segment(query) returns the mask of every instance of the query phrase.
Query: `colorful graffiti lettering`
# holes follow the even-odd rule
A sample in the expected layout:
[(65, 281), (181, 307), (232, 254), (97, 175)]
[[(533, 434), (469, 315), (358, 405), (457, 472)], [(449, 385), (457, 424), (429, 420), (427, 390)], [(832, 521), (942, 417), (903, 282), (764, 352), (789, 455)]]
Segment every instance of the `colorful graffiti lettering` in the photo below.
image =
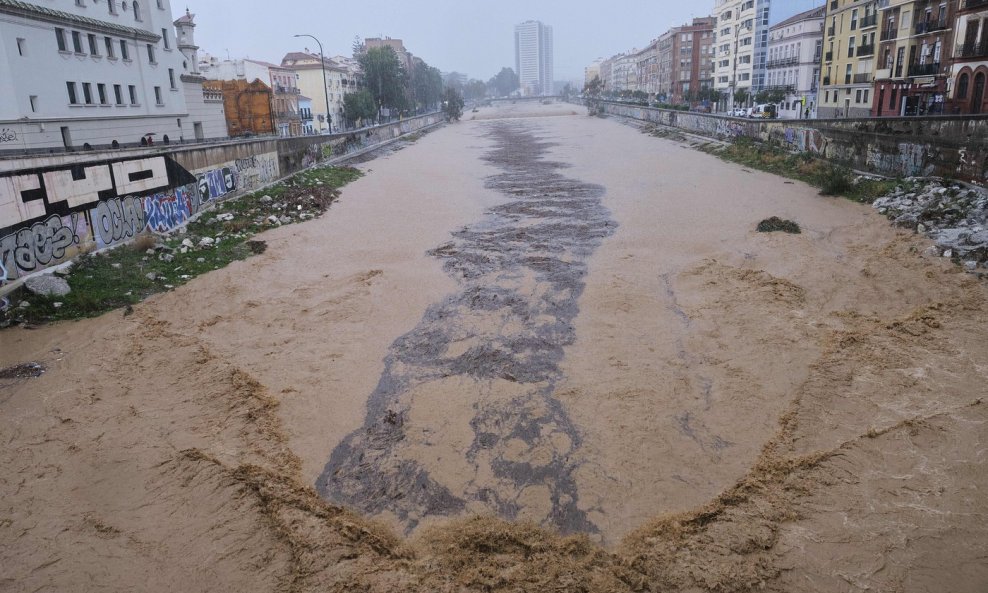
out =
[(48, 266), (64, 258), (68, 248), (79, 241), (74, 229), (79, 215), (74, 213), (66, 217), (67, 221), (58, 215), (53, 215), (46, 219), (19, 230), (0, 239), (0, 258), (4, 263), (5, 275), (9, 275), (11, 271), (19, 271), (28, 272)]
[(101, 248), (125, 240), (132, 238), (144, 230), (145, 226), (145, 214), (141, 199), (136, 197), (125, 197), (112, 199), (101, 202), (91, 211), (91, 219), (97, 246)]
[(154, 232), (165, 233), (184, 225), (194, 215), (199, 211), (200, 202), (194, 186), (180, 187), (171, 192), (152, 195), (144, 198), (143, 205), (146, 227)]
[(201, 200), (204, 202), (224, 196), (236, 190), (236, 178), (233, 170), (227, 166), (223, 168), (209, 171), (198, 176), (198, 189)]

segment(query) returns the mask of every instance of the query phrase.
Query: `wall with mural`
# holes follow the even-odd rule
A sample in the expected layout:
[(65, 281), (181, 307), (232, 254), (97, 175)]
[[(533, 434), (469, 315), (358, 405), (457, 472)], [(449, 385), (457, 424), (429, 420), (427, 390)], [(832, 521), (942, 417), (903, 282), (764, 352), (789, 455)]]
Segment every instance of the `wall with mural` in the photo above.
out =
[(765, 142), (776, 142), (797, 151), (808, 152), (864, 170), (891, 176), (945, 176), (980, 183), (988, 182), (988, 116), (822, 120), (751, 120), (699, 113), (633, 106), (617, 103), (605, 103), (605, 113), (676, 127), (696, 134), (724, 140), (746, 137)]
[(109, 153), (93, 154), (93, 160), (84, 160), (79, 154), (47, 155), (23, 160), (24, 168), (8, 167), (0, 173), (0, 286), (76, 256), (125, 242), (143, 232), (166, 233), (179, 228), (209, 204), (261, 188), (285, 176), (311, 166), (440, 123), (441, 116), (432, 114), (365, 130), (357, 134), (290, 139), (272, 139), (166, 150), (153, 154), (141, 150), (134, 156), (107, 157)]

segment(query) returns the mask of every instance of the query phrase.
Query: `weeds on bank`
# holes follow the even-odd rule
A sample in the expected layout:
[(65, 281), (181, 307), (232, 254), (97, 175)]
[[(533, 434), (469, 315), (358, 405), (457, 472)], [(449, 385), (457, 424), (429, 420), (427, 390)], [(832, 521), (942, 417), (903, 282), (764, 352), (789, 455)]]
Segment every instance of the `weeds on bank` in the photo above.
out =
[[(324, 167), (304, 171), (283, 182), (257, 192), (215, 204), (183, 228), (166, 235), (143, 234), (133, 241), (114, 249), (77, 258), (66, 276), (72, 292), (60, 297), (45, 297), (32, 294), (22, 287), (7, 295), (9, 306), (0, 312), (0, 328), (19, 323), (35, 324), (50, 321), (96, 316), (111, 310), (137, 303), (156, 293), (167, 291), (203, 274), (264, 251), (264, 242), (252, 240), (257, 233), (278, 226), (305, 221), (320, 216), (339, 195), (339, 189), (362, 175), (359, 170), (349, 167)], [(28, 307), (19, 306), (27, 301)]]
[(899, 182), (895, 180), (859, 178), (848, 168), (815, 157), (808, 153), (792, 153), (777, 145), (757, 143), (748, 138), (740, 138), (725, 147), (710, 145), (700, 148), (724, 159), (757, 169), (804, 182), (819, 188), (822, 195), (839, 195), (858, 202), (869, 203), (893, 190)]

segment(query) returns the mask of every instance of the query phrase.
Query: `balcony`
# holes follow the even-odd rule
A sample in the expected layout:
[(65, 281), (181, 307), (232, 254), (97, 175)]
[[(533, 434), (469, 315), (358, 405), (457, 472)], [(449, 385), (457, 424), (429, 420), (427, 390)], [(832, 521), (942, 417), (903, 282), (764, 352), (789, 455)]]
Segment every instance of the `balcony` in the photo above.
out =
[(856, 55), (857, 57), (870, 56), (874, 55), (874, 50), (875, 48), (873, 44), (871, 45), (864, 45), (857, 48)]
[(937, 21), (921, 22), (916, 24), (915, 31), (915, 35), (921, 35), (943, 30), (947, 28), (946, 21)]
[(988, 0), (966, 0), (963, 4), (962, 9), (973, 9), (988, 6)]
[(892, 74), (892, 70), (893, 69), (889, 68), (882, 69), (876, 70), (875, 75), (875, 81), (883, 80), (887, 80), (891, 78)]
[(872, 73), (863, 73), (859, 74), (855, 74), (852, 81), (856, 84), (861, 84), (871, 82), (872, 77)]
[(781, 59), (769, 60), (766, 64), (766, 68), (774, 68), (790, 66), (799, 64), (799, 56), (791, 56), (793, 57), (779, 58)]
[(286, 87), (278, 84), (275, 88), (275, 94), (295, 94), (297, 95), (301, 94), (300, 89), (293, 87)]
[(971, 42), (965, 43), (956, 47), (955, 52), (955, 57), (960, 58), (979, 58), (988, 57), (988, 40), (984, 40), (979, 43)]
[(940, 69), (940, 63), (931, 63), (929, 64), (910, 64), (908, 71), (908, 77), (932, 76), (937, 75)]
[(897, 38), (897, 29), (894, 25), (893, 28), (883, 30), (880, 36), (880, 41), (885, 42), (883, 41), (888, 41), (893, 40)]
[(864, 29), (876, 26), (877, 24), (877, 13), (863, 17), (860, 23), (860, 28)]

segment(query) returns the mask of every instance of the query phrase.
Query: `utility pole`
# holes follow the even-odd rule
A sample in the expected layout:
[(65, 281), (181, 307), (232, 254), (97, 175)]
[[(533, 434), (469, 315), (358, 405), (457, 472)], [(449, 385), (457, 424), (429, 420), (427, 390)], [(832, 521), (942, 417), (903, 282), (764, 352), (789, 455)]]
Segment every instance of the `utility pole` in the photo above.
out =
[(331, 133), (331, 121), (329, 99), (329, 90), (326, 76), (325, 63), (325, 59), (323, 53), (323, 47), (320, 41), (314, 36), (306, 34), (300, 34), (293, 37), (309, 37), (316, 41), (320, 50), (320, 61), (324, 84), (324, 92), (326, 107), (326, 115), (327, 131)]

